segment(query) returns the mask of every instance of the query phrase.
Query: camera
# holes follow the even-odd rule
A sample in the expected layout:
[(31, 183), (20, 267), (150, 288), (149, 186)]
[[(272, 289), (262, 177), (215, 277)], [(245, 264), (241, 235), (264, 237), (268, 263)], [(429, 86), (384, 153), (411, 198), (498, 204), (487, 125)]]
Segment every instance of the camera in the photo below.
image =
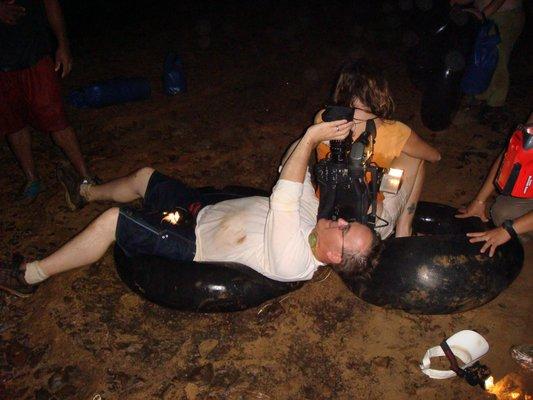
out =
[[(353, 142), (351, 133), (343, 140), (330, 140), (330, 155), (317, 163), (315, 167), (315, 176), (319, 189), (319, 203), (318, 218), (325, 218), (335, 220), (342, 218), (349, 222), (358, 222), (375, 228), (377, 218), (377, 194), (380, 189), (393, 193), (397, 191), (401, 178), (401, 170), (389, 171), (379, 167), (372, 163), (372, 158), (376, 133), (376, 128), (374, 120), (368, 120), (363, 133)], [(328, 106), (321, 117), (326, 122), (344, 119), (352, 121), (354, 114), (354, 108), (338, 106)]]

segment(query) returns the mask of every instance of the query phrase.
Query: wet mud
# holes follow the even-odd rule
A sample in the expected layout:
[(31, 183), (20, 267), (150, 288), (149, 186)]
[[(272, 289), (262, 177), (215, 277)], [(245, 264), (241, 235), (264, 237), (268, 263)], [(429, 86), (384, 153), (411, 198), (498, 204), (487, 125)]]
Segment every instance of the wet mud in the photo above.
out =
[[(333, 272), (268, 305), (232, 314), (193, 314), (161, 308), (132, 293), (116, 274), (111, 249), (99, 263), (49, 279), (30, 299), (20, 299), (0, 293), (0, 398), (25, 400), (110, 399), (211, 399), (489, 399), (495, 397), (456, 379), (437, 381), (423, 376), (418, 365), (425, 351), (460, 329), (473, 329), (484, 335), (491, 347), (483, 362), (490, 366), (497, 381), (514, 373), (523, 388), (532, 380), (509, 357), (509, 346), (532, 341), (533, 246), (525, 243), (525, 267), (511, 286), (488, 304), (466, 313), (436, 316), (413, 315), (370, 305), (355, 297)], [(146, 11), (145, 21), (100, 22), (87, 35), (71, 24), (75, 69), (64, 82), (64, 90), (115, 76), (147, 76), (154, 91), (149, 101), (85, 110), (66, 108), (91, 168), (103, 181), (149, 165), (197, 186), (245, 185), (268, 190), (276, 180), (276, 168), (285, 148), (311, 123), (314, 113), (325, 105), (338, 66), (348, 55), (365, 55), (381, 66), (389, 79), (397, 106), (396, 116), (442, 152), (443, 160), (428, 167), (422, 199), (458, 206), (472, 198), (505, 140), (505, 134), (478, 124), (471, 111), (458, 114), (447, 131), (431, 132), (423, 126), (420, 117), (420, 92), (409, 82), (400, 30), (385, 29), (395, 18), (375, 19), (368, 4), (353, 12), (329, 13), (325, 4), (282, 6), (263, 0), (256, 8), (227, 1), (187, 11), (182, 4), (170, 14), (167, 9)], [(21, 204), (15, 198), (24, 181), (7, 146), (0, 146), (0, 263), (8, 263), (15, 251), (30, 259), (46, 256), (113, 204), (91, 204), (74, 214), (67, 209), (54, 170), (63, 157), (46, 135), (35, 132), (33, 152), (46, 189), (32, 205)], [(526, 118), (532, 102), (531, 91), (525, 90), (531, 74), (531, 50), (523, 39), (511, 68), (512, 79), (509, 106), (521, 121)], [(178, 50), (184, 62), (190, 92), (171, 98), (163, 95), (160, 77), (165, 53)], [(179, 24), (172, 19), (182, 12)], [(221, 9), (227, 17), (216, 17)]]

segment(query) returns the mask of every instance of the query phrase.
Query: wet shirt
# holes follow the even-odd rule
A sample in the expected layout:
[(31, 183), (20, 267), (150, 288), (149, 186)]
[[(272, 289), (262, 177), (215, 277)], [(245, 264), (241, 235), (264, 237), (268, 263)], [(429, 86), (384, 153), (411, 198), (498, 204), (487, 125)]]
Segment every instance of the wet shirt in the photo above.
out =
[(286, 180), (279, 180), (273, 189), (270, 198), (257, 196), (225, 201), (205, 207), (198, 215), (196, 230), (196, 252), (195, 261), (225, 261), (242, 263), (271, 279), (282, 281), (310, 280), (316, 270), (322, 263), (315, 259), (308, 243), (308, 236), (315, 227), (318, 204), (308, 171), (303, 184)]
[(44, 56), (50, 53), (51, 46), (50, 41), (47, 18), (42, 0), (16, 0), (16, 4), (23, 6), (26, 10), (26, 14), (18, 20), (17, 25), (8, 25), (0, 22), (0, 71), (9, 71), (25, 69), (34, 65)]

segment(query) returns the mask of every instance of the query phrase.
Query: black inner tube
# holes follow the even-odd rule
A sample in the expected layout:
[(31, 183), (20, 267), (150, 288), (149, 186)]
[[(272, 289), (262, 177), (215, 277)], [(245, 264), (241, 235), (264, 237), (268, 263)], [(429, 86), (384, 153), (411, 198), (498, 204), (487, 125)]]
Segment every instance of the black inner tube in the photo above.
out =
[(402, 238), (391, 238), (386, 240), (379, 264), (370, 275), (359, 277), (353, 281), (344, 283), (359, 297), (372, 304), (383, 307), (399, 309), (416, 314), (447, 314), (466, 311), (480, 306), (492, 300), (518, 276), (523, 263), (523, 249), (519, 241), (514, 239), (499, 247), (493, 257), (480, 253), (481, 244), (471, 244), (465, 234), (468, 232), (483, 231), (493, 227), (484, 223), (478, 218), (458, 219), (454, 217), (458, 210), (448, 206), (432, 203), (420, 202), (413, 226), (414, 233), (427, 235)]
[[(440, 204), (420, 202), (418, 207), (413, 227), (415, 233), (427, 235), (386, 239), (379, 264), (371, 274), (345, 283), (359, 298), (377, 306), (400, 309), (417, 314), (446, 314), (468, 310), (481, 306), (494, 298), (512, 282), (519, 273), (523, 262), (523, 249), (518, 240), (512, 240), (497, 249), (493, 258), (479, 253), (480, 246), (468, 242), (465, 232), (486, 230), (491, 226), (481, 222), (478, 218), (455, 219), (456, 209)], [(214, 263), (178, 262), (154, 256), (128, 257), (119, 247), (115, 245), (115, 260), (119, 276), (133, 291), (159, 305), (185, 311), (200, 312), (232, 312), (258, 306), (267, 301), (300, 288), (305, 282), (280, 282), (269, 279), (250, 268), (236, 263)]]

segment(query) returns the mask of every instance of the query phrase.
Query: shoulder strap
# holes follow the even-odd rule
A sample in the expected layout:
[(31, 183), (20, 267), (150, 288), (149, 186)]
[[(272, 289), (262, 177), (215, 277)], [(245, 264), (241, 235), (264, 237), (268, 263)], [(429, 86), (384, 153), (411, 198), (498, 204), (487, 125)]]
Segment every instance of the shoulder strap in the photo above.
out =
[(374, 118), (366, 121), (365, 130), (365, 131), (369, 133), (369, 135), (371, 138), (371, 143), (374, 144), (376, 136), (376, 125), (374, 119)]

